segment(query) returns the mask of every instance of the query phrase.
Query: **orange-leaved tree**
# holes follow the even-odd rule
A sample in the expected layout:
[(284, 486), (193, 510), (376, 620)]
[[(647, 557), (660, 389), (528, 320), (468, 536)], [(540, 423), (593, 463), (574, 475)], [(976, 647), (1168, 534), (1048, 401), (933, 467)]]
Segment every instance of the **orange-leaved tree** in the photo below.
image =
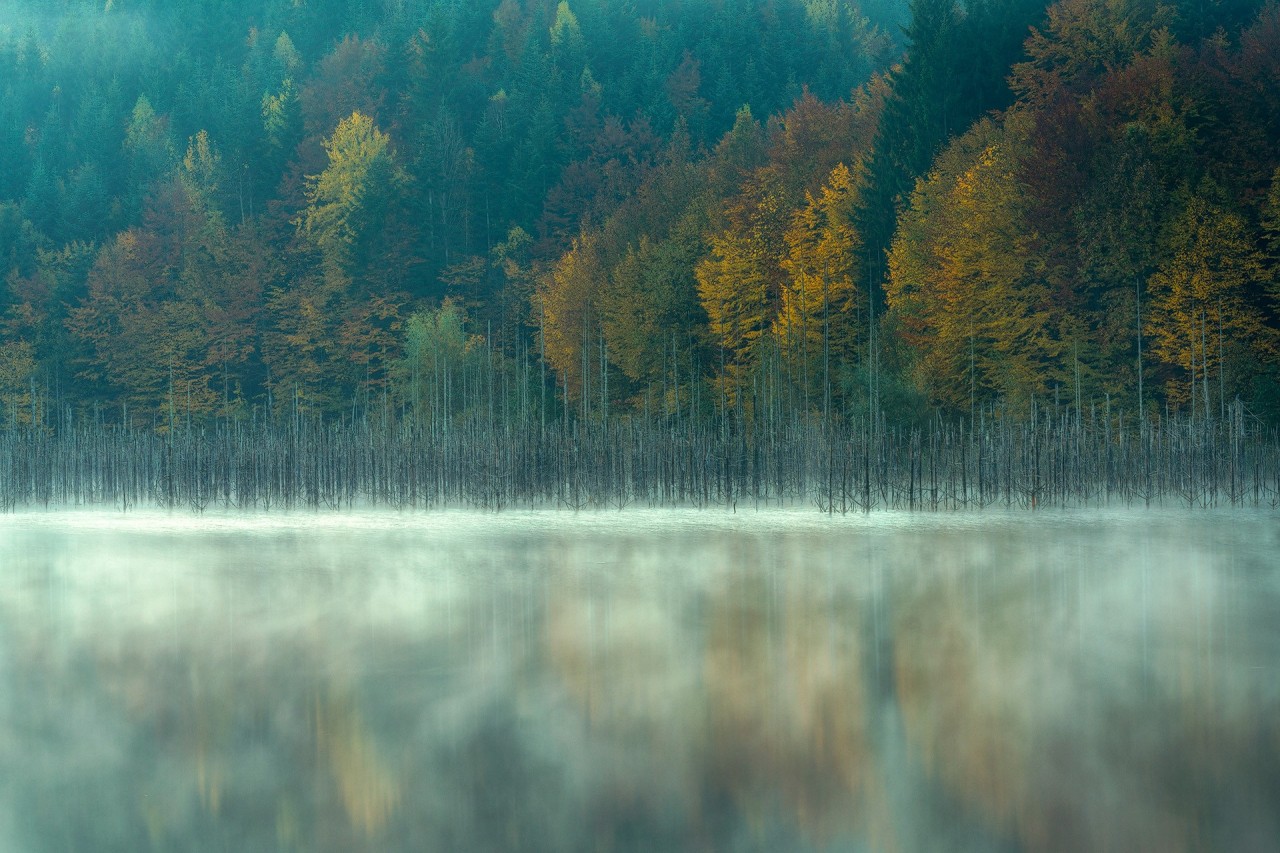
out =
[(210, 355), (209, 311), (220, 288), (214, 286), (226, 251), (227, 233), (220, 216), (214, 211), (189, 175), (178, 172), (159, 185), (149, 198), (142, 227), (124, 232), (101, 250), (88, 276), (84, 298), (68, 315), (67, 327), (87, 352), (80, 376), (98, 385), (106, 403), (127, 403), (136, 417), (173, 427), (180, 418), (201, 417), (214, 413), (220, 396), (213, 389), (218, 372)]

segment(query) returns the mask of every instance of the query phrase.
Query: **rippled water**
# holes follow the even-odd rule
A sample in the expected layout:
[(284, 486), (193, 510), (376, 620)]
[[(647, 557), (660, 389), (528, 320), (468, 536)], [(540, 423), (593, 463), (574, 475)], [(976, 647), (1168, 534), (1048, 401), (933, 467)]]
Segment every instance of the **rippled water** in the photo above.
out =
[(827, 517), (812, 513), (628, 512), (605, 514), (527, 513), (382, 516), (210, 517), (57, 513), (0, 517), (0, 850), (780, 850), (1153, 850), (1275, 850), (1280, 824), (1280, 524), (1270, 513), (1129, 513)]

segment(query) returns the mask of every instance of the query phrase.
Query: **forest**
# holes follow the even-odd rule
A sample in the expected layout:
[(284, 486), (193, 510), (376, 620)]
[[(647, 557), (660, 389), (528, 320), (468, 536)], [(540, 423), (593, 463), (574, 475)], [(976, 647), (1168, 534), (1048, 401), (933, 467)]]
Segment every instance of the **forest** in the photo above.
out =
[(1038, 406), (1127, 411), (1132, 423), (1158, 417), (1280, 423), (1280, 7), (1275, 2), (1114, 0), (865, 0), (501, 0), (62, 0), (0, 9), (0, 425), (7, 430), (46, 430), (86, 422), (165, 434), (181, 426), (252, 424), (304, 416), (322, 424), (382, 413), (409, 424), (444, 424), (496, 405), (514, 423), (603, 423), (626, 416), (712, 422), (731, 410), (742, 421), (785, 417), (851, 423), (862, 417), (907, 426), (940, 418), (1029, 417)]

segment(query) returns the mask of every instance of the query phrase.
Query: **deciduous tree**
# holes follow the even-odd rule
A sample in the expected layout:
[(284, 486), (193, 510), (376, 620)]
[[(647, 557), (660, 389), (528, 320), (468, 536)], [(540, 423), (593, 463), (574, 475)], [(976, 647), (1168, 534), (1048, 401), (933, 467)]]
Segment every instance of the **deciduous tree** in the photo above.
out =
[(380, 131), (368, 116), (355, 112), (340, 122), (324, 145), (329, 164), (321, 174), (309, 180), (306, 193), (308, 204), (299, 221), (303, 233), (321, 254), (325, 275), (335, 281), (348, 281), (359, 263), (366, 260), (365, 251), (377, 236), (394, 195), (407, 178), (395, 163), (388, 136)]
[(1014, 114), (1003, 126), (985, 119), (947, 148), (928, 177), (918, 183), (889, 257), (890, 277), (886, 287), (888, 302), (919, 352), (919, 378), (937, 401), (957, 410), (970, 410), (975, 403), (997, 398), (1020, 407), (1061, 380), (1060, 345), (1041, 263), (1032, 248), (1034, 235), (1026, 231), (1021, 218), (1027, 202), (1016, 164), (1028, 137), (1024, 119)]
[(1264, 261), (1242, 216), (1212, 198), (1212, 190), (1192, 193), (1170, 231), (1168, 256), (1151, 278), (1151, 310), (1146, 329), (1152, 340), (1152, 354), (1168, 366), (1166, 391), (1170, 399), (1189, 403), (1194, 412), (1215, 413), (1223, 401), (1222, 397), (1242, 390), (1233, 378), (1228, 389), (1228, 379), (1238, 373), (1242, 361), (1272, 361), (1275, 355), (1276, 332), (1267, 326), (1261, 301), (1268, 278)]

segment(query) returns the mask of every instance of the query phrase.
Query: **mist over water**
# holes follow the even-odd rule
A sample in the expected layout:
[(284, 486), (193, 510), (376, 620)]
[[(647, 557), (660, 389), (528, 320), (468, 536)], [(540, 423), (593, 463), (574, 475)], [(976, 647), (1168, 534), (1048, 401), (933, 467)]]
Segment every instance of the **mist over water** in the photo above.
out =
[(0, 519), (0, 850), (1079, 850), (1269, 850), (1280, 833), (1280, 527), (1266, 512), (884, 515), (832, 519), (808, 512), (625, 512), (230, 517), (57, 512)]

